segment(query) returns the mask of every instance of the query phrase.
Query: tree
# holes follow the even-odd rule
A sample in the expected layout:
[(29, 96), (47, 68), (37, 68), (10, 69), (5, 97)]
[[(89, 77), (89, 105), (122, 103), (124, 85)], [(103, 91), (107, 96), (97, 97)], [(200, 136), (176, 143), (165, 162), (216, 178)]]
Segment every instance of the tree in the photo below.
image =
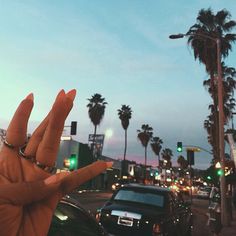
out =
[(164, 159), (165, 165), (168, 169), (169, 168), (171, 167), (171, 159), (173, 155), (173, 153), (171, 149), (167, 148), (164, 148), (166, 149), (163, 149), (161, 154), (162, 156), (163, 161)]
[[(229, 12), (225, 9), (218, 12), (214, 15), (210, 8), (206, 10), (202, 9), (199, 12), (197, 19), (197, 23), (192, 26), (187, 33), (188, 37), (188, 42), (193, 49), (194, 53), (194, 57), (204, 64), (207, 72), (210, 76), (210, 88), (212, 92), (213, 104), (214, 109), (213, 110), (214, 121), (213, 124), (218, 124), (217, 120), (218, 116), (218, 97), (216, 92), (217, 82), (216, 78), (220, 76), (224, 77), (224, 74), (218, 76), (217, 61), (217, 45), (221, 45), (220, 46), (220, 53), (222, 58), (226, 58), (232, 49), (232, 45), (236, 40), (236, 34), (229, 33), (234, 29), (236, 25), (236, 21), (229, 20), (231, 16)], [(227, 224), (228, 220), (226, 213), (225, 179), (223, 175), (221, 182), (221, 209), (222, 207), (221, 219), (223, 224)], [(217, 145), (213, 149), (220, 147), (219, 132), (219, 127), (218, 125), (214, 127), (216, 129)], [(221, 156), (219, 148), (217, 150), (217, 154), (214, 159), (218, 159)], [(225, 98), (225, 88), (223, 84), (223, 101)], [(221, 44), (217, 44), (217, 39)]]
[(151, 140), (151, 147), (153, 151), (155, 154), (156, 155), (158, 156), (158, 166), (160, 169), (160, 152), (162, 148), (162, 145), (160, 144), (163, 144), (162, 138), (161, 140), (159, 137), (152, 137)]
[(180, 167), (180, 171), (179, 172), (180, 176), (182, 176), (183, 178), (185, 171), (183, 170), (187, 169), (188, 165), (188, 161), (181, 155), (179, 157), (178, 155), (177, 162), (178, 163)]
[(94, 157), (94, 148), (96, 144), (95, 143), (95, 139), (97, 131), (97, 127), (101, 122), (104, 116), (107, 103), (103, 97), (100, 94), (96, 93), (92, 96), (92, 97), (88, 99), (89, 103), (87, 104), (88, 110), (88, 114), (90, 119), (94, 126), (94, 132), (92, 144), (91, 149)]
[[(192, 48), (194, 52), (194, 57), (199, 60), (199, 62), (205, 64), (206, 72), (210, 75), (209, 86), (209, 90), (208, 90), (211, 94), (213, 101), (213, 124), (218, 124), (218, 108), (217, 85), (216, 81), (217, 75), (217, 49), (216, 40), (211, 39), (219, 39), (221, 43), (221, 54), (223, 58), (227, 57), (231, 49), (232, 51), (232, 43), (236, 41), (236, 34), (231, 34), (230, 31), (232, 31), (236, 25), (236, 21), (229, 20), (231, 16), (229, 12), (224, 9), (214, 14), (210, 8), (208, 9), (201, 9), (198, 14), (197, 21), (189, 30), (187, 33), (188, 37), (188, 43)], [(218, 147), (219, 139), (218, 140), (219, 134), (218, 125), (214, 126), (216, 134), (217, 141), (213, 143), (213, 149), (218, 151), (214, 158), (219, 158), (219, 151)]]
[(130, 107), (127, 105), (122, 105), (120, 110), (119, 108), (118, 110), (118, 114), (120, 121), (121, 119), (121, 124), (123, 128), (125, 131), (125, 143), (124, 152), (123, 161), (122, 172), (124, 175), (124, 163), (126, 158), (127, 144), (127, 131), (129, 124), (129, 120), (130, 120), (132, 116), (132, 112), (131, 107)]
[(137, 136), (145, 150), (145, 178), (147, 178), (147, 173), (146, 169), (147, 163), (147, 147), (150, 140), (153, 134), (153, 128), (151, 127), (147, 124), (143, 124), (141, 127), (141, 130), (137, 130), (138, 134)]

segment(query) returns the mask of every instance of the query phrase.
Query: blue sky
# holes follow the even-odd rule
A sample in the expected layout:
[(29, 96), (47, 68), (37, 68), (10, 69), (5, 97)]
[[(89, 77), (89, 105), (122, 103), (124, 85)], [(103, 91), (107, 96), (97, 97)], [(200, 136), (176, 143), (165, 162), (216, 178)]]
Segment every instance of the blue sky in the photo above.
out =
[[(137, 138), (137, 130), (144, 124), (148, 124), (154, 128), (154, 135), (163, 139), (163, 148), (171, 148), (174, 154), (173, 161), (177, 160), (176, 141), (182, 141), (184, 145), (196, 145), (211, 150), (206, 140), (207, 135), (203, 127), (203, 123), (208, 113), (208, 106), (211, 101), (209, 95), (202, 85), (203, 80), (207, 79), (204, 67), (194, 60), (193, 53), (187, 45), (186, 39), (170, 40), (168, 36), (174, 33), (184, 33), (195, 23), (198, 12), (201, 8), (211, 8), (215, 12), (225, 8), (231, 13), (232, 19), (236, 21), (236, 5), (234, 0), (198, 0), (194, 1), (178, 0), (160, 1), (154, 0), (89, 0), (65, 1), (67, 0), (16, 1), (0, 0), (0, 67), (1, 89), (0, 97), (1, 101), (0, 126), (6, 128), (18, 104), (28, 93), (33, 92), (35, 97), (35, 105), (29, 122), (29, 132), (33, 131), (49, 110), (58, 91), (63, 88), (67, 91), (73, 88), (77, 89), (77, 95), (73, 109), (66, 122), (68, 126), (72, 120), (78, 121), (78, 134), (75, 139), (85, 143), (88, 139), (88, 134), (93, 132), (93, 126), (89, 120), (87, 107), (88, 99), (95, 93), (100, 93), (108, 103), (103, 121), (98, 129), (98, 133), (105, 133), (107, 129), (113, 129), (113, 136), (105, 139), (104, 150), (103, 154), (115, 158), (122, 158), (124, 145), (124, 133), (117, 115), (117, 110), (124, 104), (132, 106), (133, 114), (128, 131), (128, 144), (127, 157), (132, 160), (143, 163), (144, 159), (144, 150)], [(207, 152), (200, 152), (195, 155), (195, 167), (202, 168), (208, 168), (211, 158)], [(236, 67), (235, 44), (231, 53), (226, 62), (228, 66)], [(148, 163), (155, 165), (157, 157), (149, 150), (148, 157)]]

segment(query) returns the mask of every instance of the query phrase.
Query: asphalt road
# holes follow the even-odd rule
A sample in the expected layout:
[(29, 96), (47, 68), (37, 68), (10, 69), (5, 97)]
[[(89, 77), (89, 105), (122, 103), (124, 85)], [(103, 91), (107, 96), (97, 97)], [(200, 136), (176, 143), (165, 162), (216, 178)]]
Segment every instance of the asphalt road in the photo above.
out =
[[(193, 198), (192, 201), (192, 209), (193, 213), (194, 221), (192, 236), (210, 236), (214, 235), (210, 232), (209, 227), (207, 224), (208, 220), (208, 215), (207, 217), (208, 209), (208, 204), (209, 204), (208, 200), (202, 199), (197, 199)], [(104, 203), (111, 197), (112, 193), (110, 192), (84, 192), (82, 193), (76, 193), (72, 194), (81, 204), (82, 206), (93, 214), (97, 211), (96, 210), (103, 206)]]

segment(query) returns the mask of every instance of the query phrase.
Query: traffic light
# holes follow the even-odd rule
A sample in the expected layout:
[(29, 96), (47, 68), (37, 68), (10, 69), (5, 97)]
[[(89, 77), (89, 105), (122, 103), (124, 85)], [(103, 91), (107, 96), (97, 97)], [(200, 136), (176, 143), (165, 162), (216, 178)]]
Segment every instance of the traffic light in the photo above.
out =
[(182, 142), (177, 142), (177, 152), (182, 152)]
[(189, 165), (194, 165), (194, 151), (192, 150), (187, 150), (187, 161)]
[(77, 129), (77, 122), (76, 121), (72, 121), (71, 124), (71, 130), (70, 134), (72, 135), (76, 135)]
[(70, 159), (69, 157), (70, 164), (69, 169), (72, 170), (77, 169), (78, 165), (77, 167), (77, 158), (76, 154), (71, 154)]
[(217, 175), (220, 176), (224, 175), (223, 174), (223, 170), (222, 169), (218, 169), (217, 171)]
[(72, 155), (68, 158), (64, 159), (64, 167), (68, 168), (70, 170), (74, 170), (78, 168), (78, 163), (76, 154), (70, 154)]

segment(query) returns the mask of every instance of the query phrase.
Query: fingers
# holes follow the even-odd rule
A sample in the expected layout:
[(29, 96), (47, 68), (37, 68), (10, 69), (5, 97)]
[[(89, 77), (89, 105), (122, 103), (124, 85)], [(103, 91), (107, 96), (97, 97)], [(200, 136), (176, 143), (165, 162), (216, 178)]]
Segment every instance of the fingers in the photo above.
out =
[[(108, 168), (112, 167), (113, 162), (110, 162), (98, 161), (83, 168), (77, 170), (70, 173), (66, 172), (68, 173), (63, 172), (56, 175), (48, 178), (48, 183), (57, 183), (57, 181), (61, 181), (60, 187), (62, 195), (62, 196), (68, 193), (69, 193), (78, 187), (82, 184), (95, 177), (103, 172)], [(52, 178), (51, 180), (49, 179)]]
[(11, 144), (16, 147), (18, 147), (24, 145), (27, 139), (27, 126), (29, 118), (30, 115), (33, 107), (33, 94), (31, 93), (21, 102), (16, 111), (11, 121), (7, 130), (6, 137), (7, 142)]
[(54, 104), (50, 113), (47, 126), (43, 134), (43, 136), (36, 153), (36, 160), (42, 164), (48, 166), (53, 166), (55, 162), (60, 142), (60, 138), (64, 127), (64, 123), (73, 105), (73, 101), (75, 97), (76, 93), (76, 90), (72, 90), (66, 94), (65, 95), (64, 89), (58, 96)]
[[(24, 154), (27, 156), (35, 157), (38, 146), (42, 139), (49, 121), (50, 111), (47, 116), (45, 118), (33, 133), (24, 151)], [(55, 102), (57, 101), (58, 97), (60, 97), (62, 92), (63, 94), (64, 92), (64, 90), (61, 90), (58, 94), (55, 100)]]
[(59, 183), (47, 184), (46, 185), (44, 181), (39, 181), (35, 182), (23, 182), (19, 183), (1, 184), (0, 187), (0, 204), (5, 204), (22, 205), (27, 205), (40, 200), (44, 199), (57, 192), (58, 190)]

